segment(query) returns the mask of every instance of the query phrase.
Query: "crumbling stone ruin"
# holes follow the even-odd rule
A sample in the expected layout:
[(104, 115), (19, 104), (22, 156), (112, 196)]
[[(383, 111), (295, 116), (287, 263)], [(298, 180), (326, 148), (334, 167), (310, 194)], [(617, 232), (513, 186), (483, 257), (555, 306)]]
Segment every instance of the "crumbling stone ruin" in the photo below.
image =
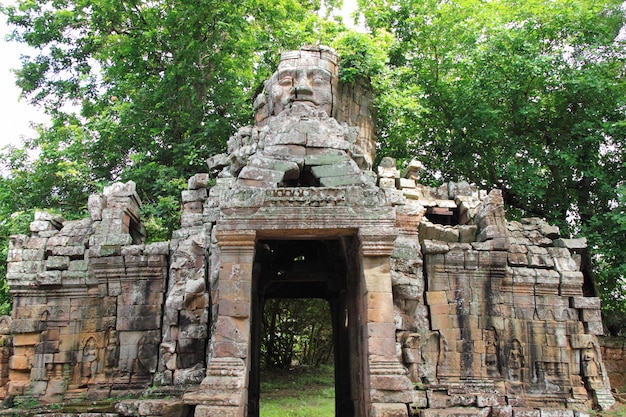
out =
[[(31, 225), (31, 236), (12, 236), (7, 276), (14, 302), (13, 317), (0, 319), (2, 352), (0, 379), (5, 395), (34, 398), (50, 402), (79, 398), (103, 398), (148, 386), (183, 387), (180, 400), (195, 417), (258, 416), (260, 327), (263, 302), (273, 297), (328, 299), (333, 321), (337, 416), (374, 417), (439, 416), (564, 417), (585, 416), (589, 407), (609, 408), (613, 401), (597, 338), (602, 332), (599, 298), (587, 292), (591, 282), (580, 269), (586, 241), (561, 237), (558, 229), (536, 218), (507, 222), (501, 192), (484, 192), (466, 183), (450, 183), (436, 189), (418, 184), (421, 164), (415, 160), (401, 173), (388, 157), (373, 171), (375, 140), (372, 119), (372, 98), (365, 81), (345, 85), (338, 80), (338, 58), (332, 50), (322, 47), (309, 47), (283, 54), (278, 69), (255, 104), (255, 125), (241, 129), (229, 140), (227, 153), (209, 158), (207, 172), (192, 176), (182, 194), (182, 223), (169, 242), (146, 244), (139, 216), (140, 202), (133, 183), (115, 184), (89, 199), (90, 218), (72, 222), (40, 212)], [(159, 415), (158, 407), (139, 408), (117, 410), (124, 415)]]

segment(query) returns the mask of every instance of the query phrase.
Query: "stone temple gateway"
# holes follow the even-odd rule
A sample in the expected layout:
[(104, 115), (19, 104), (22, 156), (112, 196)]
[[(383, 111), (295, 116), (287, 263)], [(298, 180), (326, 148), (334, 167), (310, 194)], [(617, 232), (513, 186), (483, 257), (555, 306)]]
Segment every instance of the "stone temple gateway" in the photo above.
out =
[[(338, 80), (338, 57), (324, 46), (283, 53), (278, 69), (255, 102), (255, 125), (241, 129), (229, 140), (227, 153), (209, 158), (207, 172), (193, 176), (182, 193), (183, 213), (180, 227), (169, 242), (145, 244), (139, 213), (141, 203), (132, 182), (113, 185), (89, 199), (90, 218), (72, 222), (41, 212), (31, 225), (31, 234), (11, 237), (7, 277), (14, 300), (13, 317), (0, 320), (4, 341), (0, 380), (5, 395), (51, 402), (82, 398), (104, 398), (153, 386), (179, 388), (180, 417), (258, 417), (260, 327), (263, 303), (270, 298), (322, 298), (328, 300), (332, 315), (337, 417), (461, 416), (562, 417), (586, 416), (590, 406), (607, 408), (614, 404), (596, 336), (602, 334), (599, 298), (594, 296), (590, 279), (581, 270), (585, 241), (560, 237), (558, 229), (537, 218), (507, 222), (501, 193), (496, 190), (487, 193), (465, 183), (450, 183), (436, 189), (418, 184), (420, 164), (413, 161), (401, 176), (393, 161), (385, 158), (373, 172), (375, 141), (372, 119), (372, 96), (365, 81), (344, 84)], [(155, 405), (158, 400), (145, 400), (118, 409), (121, 415), (172, 415)]]

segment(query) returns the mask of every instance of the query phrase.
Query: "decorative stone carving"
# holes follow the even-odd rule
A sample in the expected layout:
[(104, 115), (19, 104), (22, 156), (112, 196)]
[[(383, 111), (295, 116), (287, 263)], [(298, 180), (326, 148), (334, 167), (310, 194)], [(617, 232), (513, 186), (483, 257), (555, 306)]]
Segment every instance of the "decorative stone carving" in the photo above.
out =
[(524, 366), (524, 358), (523, 349), (521, 344), (519, 340), (513, 339), (510, 343), (508, 355), (508, 361), (507, 365), (508, 369), (508, 379), (513, 382), (518, 382), (522, 381), (522, 369)]
[(591, 385), (598, 381), (600, 374), (599, 369), (599, 365), (597, 361), (596, 348), (593, 342), (589, 342), (587, 346), (582, 353), (582, 375), (588, 382)]

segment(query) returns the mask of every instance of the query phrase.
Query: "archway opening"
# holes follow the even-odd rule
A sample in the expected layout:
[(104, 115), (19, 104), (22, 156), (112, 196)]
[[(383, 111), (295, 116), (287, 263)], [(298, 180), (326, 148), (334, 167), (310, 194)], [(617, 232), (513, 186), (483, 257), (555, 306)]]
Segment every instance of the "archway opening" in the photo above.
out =
[(308, 414), (335, 416), (334, 373), (334, 347), (330, 305), (326, 299), (293, 299), (270, 299), (265, 302), (261, 328), (260, 367), (260, 387), (259, 396), (261, 417), (285, 415), (291, 410), (305, 410)]
[[(324, 240), (263, 240), (257, 242), (253, 283), (250, 376), (248, 395), (248, 417), (259, 417), (262, 400), (261, 382), (268, 369), (281, 369), (289, 376), (289, 370), (312, 368), (327, 369), (334, 382), (334, 411), (330, 415), (349, 417), (355, 416), (354, 405), (359, 396), (355, 389), (359, 384), (359, 367), (354, 365), (360, 361), (360, 347), (358, 342), (357, 307), (355, 292), (358, 268), (352, 266), (354, 261), (347, 254), (352, 250), (350, 237)], [(323, 379), (323, 372), (317, 372)]]

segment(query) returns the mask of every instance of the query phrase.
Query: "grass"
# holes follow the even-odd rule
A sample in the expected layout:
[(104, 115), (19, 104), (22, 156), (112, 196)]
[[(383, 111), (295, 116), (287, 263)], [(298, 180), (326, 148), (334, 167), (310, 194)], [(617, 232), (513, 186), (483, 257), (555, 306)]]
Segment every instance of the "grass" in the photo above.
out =
[(618, 403), (609, 411), (601, 412), (600, 412), (594, 415), (596, 416), (607, 417), (626, 417), (626, 405)]
[(288, 370), (279, 370), (263, 371), (261, 376), (260, 417), (327, 417), (335, 415), (334, 382), (333, 368), (327, 366), (320, 368), (296, 368)]

